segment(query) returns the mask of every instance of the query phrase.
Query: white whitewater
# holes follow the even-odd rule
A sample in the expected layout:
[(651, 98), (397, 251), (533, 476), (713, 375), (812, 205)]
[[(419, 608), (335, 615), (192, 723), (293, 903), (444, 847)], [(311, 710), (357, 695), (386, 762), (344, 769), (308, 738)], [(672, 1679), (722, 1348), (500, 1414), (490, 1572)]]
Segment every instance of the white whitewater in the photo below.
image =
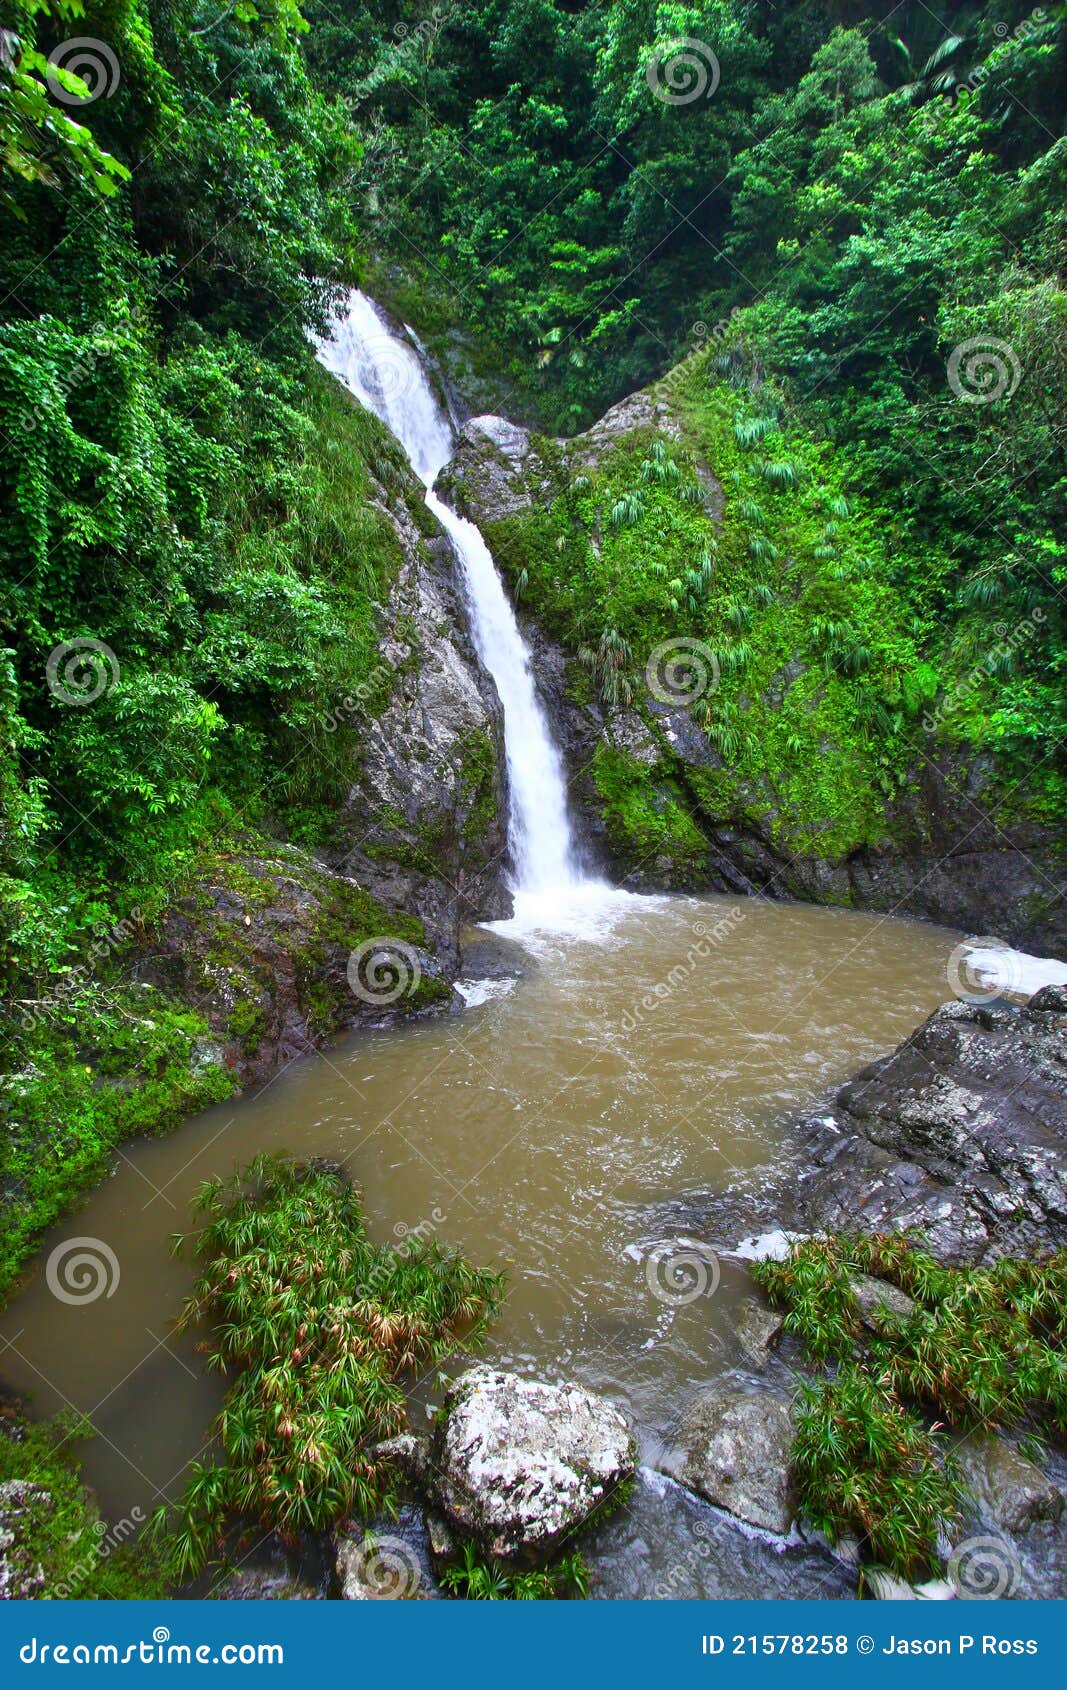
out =
[(593, 912), (626, 897), (581, 874), (570, 824), (563, 766), (532, 678), (530, 655), (490, 553), (477, 527), (447, 506), (433, 491), (434, 478), (453, 454), (455, 431), (429, 380), (423, 359), (412, 344), (395, 334), (370, 299), (357, 290), (350, 296), (346, 314), (332, 325), (331, 338), (318, 345), (319, 359), (394, 433), (426, 488), (426, 503), (451, 538), (462, 569), (478, 655), (493, 678), (502, 703), (509, 790), (509, 829), (515, 921), (499, 925), (511, 929), (578, 927), (593, 937), (600, 924)]

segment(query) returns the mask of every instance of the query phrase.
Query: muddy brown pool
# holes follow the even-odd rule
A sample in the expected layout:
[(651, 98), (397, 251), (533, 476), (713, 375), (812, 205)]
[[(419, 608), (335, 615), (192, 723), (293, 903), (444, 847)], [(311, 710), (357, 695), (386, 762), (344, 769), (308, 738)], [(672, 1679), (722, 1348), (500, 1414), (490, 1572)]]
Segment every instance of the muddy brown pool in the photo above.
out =
[[(541, 912), (563, 930), (539, 929), (536, 908), (511, 927), (529, 958), (523, 978), (468, 984), (473, 1005), (449, 1017), (353, 1036), (320, 1056), (292, 1064), (256, 1093), (208, 1111), (165, 1139), (126, 1146), (86, 1205), (48, 1235), (30, 1279), (0, 1316), (0, 1377), (44, 1416), (71, 1404), (89, 1416), (98, 1434), (82, 1446), (86, 1474), (113, 1520), (179, 1493), (187, 1463), (202, 1451), (222, 1386), (205, 1373), (192, 1336), (176, 1341), (171, 1326), (192, 1276), (169, 1252), (169, 1236), (189, 1223), (189, 1201), (201, 1182), (270, 1148), (340, 1157), (364, 1191), (369, 1228), (379, 1240), (437, 1232), (481, 1264), (507, 1267), (511, 1291), (486, 1351), (492, 1359), (551, 1378), (574, 1377), (622, 1402), (638, 1425), (645, 1463), (652, 1469), (691, 1390), (732, 1363), (730, 1309), (748, 1285), (743, 1264), (724, 1260), (715, 1293), (691, 1295), (664, 1265), (691, 1249), (685, 1217), (728, 1184), (755, 1192), (774, 1174), (790, 1119), (865, 1062), (889, 1050), (949, 994), (945, 968), (957, 935), (919, 922), (750, 900), (633, 897), (607, 892), (578, 910)], [(627, 1521), (605, 1529), (600, 1593), (634, 1595), (681, 1556), (689, 1570), (672, 1594), (750, 1594), (755, 1555), (775, 1595), (792, 1551), (776, 1556), (649, 1473)], [(109, 1295), (67, 1304), (50, 1290), (44, 1266), (57, 1247), (78, 1236), (102, 1242), (119, 1266)], [(835, 1594), (836, 1586), (802, 1552), (792, 1594)], [(417, 1415), (441, 1395), (435, 1379), (423, 1382)], [(704, 1533), (712, 1548), (692, 1554), (692, 1532)]]

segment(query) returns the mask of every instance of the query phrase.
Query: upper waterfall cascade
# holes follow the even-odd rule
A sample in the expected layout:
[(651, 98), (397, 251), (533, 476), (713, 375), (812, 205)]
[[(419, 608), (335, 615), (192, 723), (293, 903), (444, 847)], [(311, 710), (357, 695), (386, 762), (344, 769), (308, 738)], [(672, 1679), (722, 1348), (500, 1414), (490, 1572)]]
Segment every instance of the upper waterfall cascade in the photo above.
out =
[(544, 904), (546, 896), (571, 901), (578, 891), (600, 884), (586, 879), (579, 866), (569, 817), (563, 764), (534, 684), (530, 654), (486, 543), (476, 526), (446, 505), (433, 490), (434, 479), (453, 453), (454, 429), (431, 384), (424, 361), (415, 345), (395, 333), (369, 298), (355, 290), (344, 313), (332, 326), (331, 337), (319, 344), (319, 359), (394, 433), (426, 488), (426, 503), (450, 537), (460, 564), (469, 604), (473, 636), (481, 660), (493, 678), (502, 704), (509, 791), (509, 843), (512, 861), (512, 888), (518, 902)]

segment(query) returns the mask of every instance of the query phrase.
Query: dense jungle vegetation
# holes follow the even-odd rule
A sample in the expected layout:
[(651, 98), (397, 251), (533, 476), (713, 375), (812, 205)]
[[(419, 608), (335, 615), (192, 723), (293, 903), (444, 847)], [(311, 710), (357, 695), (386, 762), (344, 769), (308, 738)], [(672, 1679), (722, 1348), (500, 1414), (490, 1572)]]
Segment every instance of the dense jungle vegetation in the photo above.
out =
[[(436, 5), (277, 0), (14, 0), (1, 42), (0, 564), (4, 580), (0, 661), (0, 978), (14, 1009), (5, 1030), (5, 1185), (39, 1182), (11, 1257), (120, 1138), (212, 1101), (227, 1079), (192, 1063), (198, 1020), (178, 1005), (125, 992), (115, 961), (211, 852), (250, 832), (316, 847), (359, 759), (361, 721), (330, 716), (335, 700), (369, 684), (396, 546), (374, 492), (402, 476), (394, 445), (319, 372), (309, 344), (346, 288), (361, 280), (539, 429), (573, 434), (624, 394), (681, 364), (678, 405), (713, 417), (734, 454), (742, 566), (723, 612), (738, 665), (773, 582), (781, 510), (821, 566), (810, 634), (826, 674), (881, 676), (857, 731), (892, 736), (950, 695), (953, 732), (996, 751), (1039, 813), (1055, 816), (1062, 792), (1067, 329), (1062, 278), (1067, 172), (1061, 103), (1067, 60), (1067, 8), (1000, 3), (878, 8), (836, 3), (496, 0)], [(657, 611), (681, 634), (700, 629), (714, 560), (696, 548), (670, 456), (654, 444), (616, 495), (610, 581), (567, 552), (589, 663), (607, 694), (636, 651), (626, 496), (679, 507)], [(743, 725), (720, 714), (709, 728), (726, 759), (745, 755)], [(786, 727), (765, 755), (797, 760)], [(36, 1154), (44, 1127), (59, 1121), (47, 1166)], [(140, 1090), (98, 1083), (136, 1073)], [(92, 63), (66, 50), (89, 37)]]

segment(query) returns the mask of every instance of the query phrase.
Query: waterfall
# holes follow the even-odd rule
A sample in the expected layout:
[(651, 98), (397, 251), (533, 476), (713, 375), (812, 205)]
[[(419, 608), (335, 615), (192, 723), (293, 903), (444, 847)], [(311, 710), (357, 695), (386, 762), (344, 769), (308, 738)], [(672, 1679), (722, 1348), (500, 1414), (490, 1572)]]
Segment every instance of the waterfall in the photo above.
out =
[(425, 364), (414, 345), (394, 333), (370, 299), (355, 290), (345, 314), (332, 325), (331, 338), (318, 344), (319, 359), (394, 433), (426, 488), (426, 503), (450, 537), (462, 570), (476, 648), (496, 687), (502, 704), (509, 791), (509, 842), (517, 916), (521, 900), (527, 912), (550, 909), (554, 898), (572, 902), (575, 894), (600, 884), (586, 880), (579, 869), (569, 818), (562, 761), (537, 694), (528, 649), (486, 543), (476, 526), (453, 511), (432, 491), (436, 475), (452, 455), (455, 432), (429, 380)]

